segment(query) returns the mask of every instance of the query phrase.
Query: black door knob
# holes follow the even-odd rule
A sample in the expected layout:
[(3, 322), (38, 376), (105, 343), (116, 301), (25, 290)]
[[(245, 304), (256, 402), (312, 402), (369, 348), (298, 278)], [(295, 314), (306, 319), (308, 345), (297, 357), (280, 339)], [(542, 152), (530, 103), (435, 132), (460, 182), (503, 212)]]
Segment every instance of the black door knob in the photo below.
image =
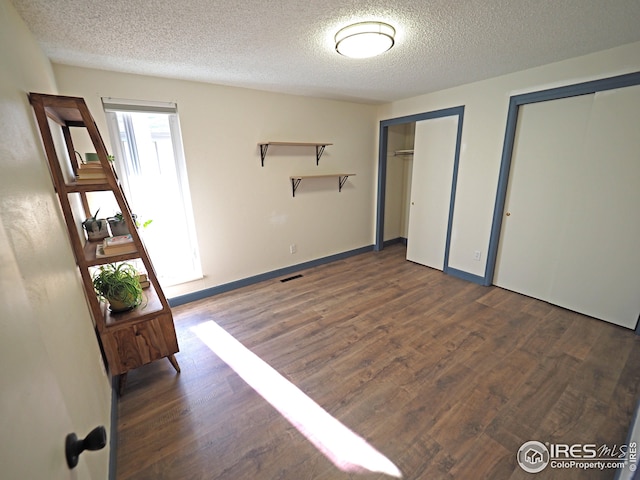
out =
[(106, 444), (106, 430), (104, 426), (98, 426), (89, 433), (84, 439), (80, 440), (77, 437), (75, 433), (68, 434), (66, 438), (65, 449), (67, 463), (70, 469), (73, 469), (78, 463), (78, 456), (85, 450), (101, 450)]

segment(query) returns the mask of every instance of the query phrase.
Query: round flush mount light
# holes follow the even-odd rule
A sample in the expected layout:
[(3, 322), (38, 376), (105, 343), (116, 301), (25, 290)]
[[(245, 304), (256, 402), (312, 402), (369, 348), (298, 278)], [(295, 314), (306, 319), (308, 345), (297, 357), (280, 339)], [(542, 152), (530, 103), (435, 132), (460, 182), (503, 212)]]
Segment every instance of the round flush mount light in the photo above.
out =
[(390, 49), (394, 44), (395, 30), (391, 25), (381, 22), (373, 21), (368, 21), (350, 25), (339, 30), (335, 36), (336, 50), (341, 55), (352, 58), (366, 58), (375, 56), (383, 53)]

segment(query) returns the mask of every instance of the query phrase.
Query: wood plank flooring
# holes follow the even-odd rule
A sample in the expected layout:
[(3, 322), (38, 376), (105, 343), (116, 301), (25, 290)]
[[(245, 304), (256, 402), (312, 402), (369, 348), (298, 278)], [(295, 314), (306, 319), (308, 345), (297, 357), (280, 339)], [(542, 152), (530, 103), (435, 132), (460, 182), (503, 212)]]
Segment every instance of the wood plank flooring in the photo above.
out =
[(283, 283), (275, 279), (173, 309), (181, 352), (176, 355), (183, 372), (177, 375), (168, 361), (157, 362), (129, 373), (126, 392), (119, 402), (117, 479), (303, 479), (392, 478), (378, 473), (345, 473), (334, 465), (200, 340), (191, 328), (212, 319), (396, 465), (406, 479), (612, 479), (615, 472), (547, 469), (535, 476), (520, 470), (515, 458), (523, 442), (624, 444), (640, 387), (640, 339), (634, 332), (495, 287), (482, 287), (406, 261), (404, 247), (397, 245), (300, 272), (303, 277)]

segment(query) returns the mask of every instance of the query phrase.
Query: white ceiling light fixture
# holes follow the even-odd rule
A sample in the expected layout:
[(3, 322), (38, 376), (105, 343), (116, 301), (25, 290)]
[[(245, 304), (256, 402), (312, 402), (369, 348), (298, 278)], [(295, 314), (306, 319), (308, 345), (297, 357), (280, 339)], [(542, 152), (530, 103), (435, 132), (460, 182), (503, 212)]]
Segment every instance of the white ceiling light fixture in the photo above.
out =
[(339, 30), (335, 36), (336, 50), (341, 55), (352, 58), (366, 58), (375, 56), (383, 53), (387, 51), (394, 45), (395, 29), (390, 25), (382, 22), (374, 21), (368, 21), (350, 25)]

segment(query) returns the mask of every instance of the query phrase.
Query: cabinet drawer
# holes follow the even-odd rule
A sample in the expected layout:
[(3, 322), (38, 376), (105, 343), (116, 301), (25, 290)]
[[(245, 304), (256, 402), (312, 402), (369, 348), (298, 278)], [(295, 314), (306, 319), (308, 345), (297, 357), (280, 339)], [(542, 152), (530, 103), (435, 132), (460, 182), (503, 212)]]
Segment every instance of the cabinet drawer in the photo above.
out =
[(145, 321), (120, 328), (109, 329), (103, 331), (101, 335), (111, 374), (117, 375), (175, 353), (179, 350), (173, 323), (171, 315), (163, 315)]

